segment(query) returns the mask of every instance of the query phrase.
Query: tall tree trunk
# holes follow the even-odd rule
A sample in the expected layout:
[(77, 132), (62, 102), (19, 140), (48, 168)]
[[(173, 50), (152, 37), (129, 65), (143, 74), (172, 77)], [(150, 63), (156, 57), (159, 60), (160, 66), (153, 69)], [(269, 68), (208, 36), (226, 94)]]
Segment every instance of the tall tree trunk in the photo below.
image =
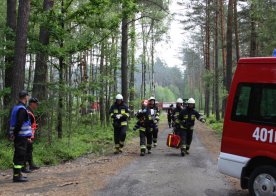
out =
[(101, 125), (104, 126), (105, 126), (105, 112), (104, 95), (104, 89), (103, 91), (104, 86), (104, 82), (103, 78), (104, 72), (104, 59), (105, 47), (104, 43), (101, 44), (100, 61), (100, 82), (102, 86), (101, 85), (99, 98), (100, 110), (100, 117)]
[[(11, 88), (13, 79), (14, 78), (12, 74), (13, 67), (14, 63), (14, 45), (9, 44), (9, 42), (11, 42), (13, 41), (15, 37), (16, 27), (16, 14), (17, 0), (7, 0), (7, 16), (6, 20), (7, 24), (6, 25), (9, 29), (11, 32), (6, 34), (6, 42), (8, 43), (5, 49), (11, 53), (11, 54), (5, 56), (5, 76), (4, 87), (7, 88)], [(4, 97), (4, 105), (5, 109), (7, 109), (11, 107), (11, 101), (10, 94), (6, 94)], [(4, 120), (4, 122), (7, 122), (7, 120)], [(5, 127), (4, 130), (6, 130)]]
[(254, 15), (255, 7), (255, 5), (253, 1), (251, 4), (251, 12), (252, 12), (250, 17), (251, 21), (251, 30), (250, 47), (250, 57), (256, 57), (257, 55), (257, 40), (256, 23)]
[(146, 95), (146, 44), (147, 46), (146, 39), (146, 33), (144, 21), (142, 21), (142, 34), (143, 44), (142, 48), (143, 46), (142, 62), (142, 83), (141, 87), (142, 85), (141, 91), (142, 91), (141, 95), (141, 99), (144, 99)]
[(29, 65), (28, 74), (27, 89), (29, 91), (31, 90), (31, 86), (32, 80), (31, 82), (32, 78), (32, 73), (33, 69), (32, 71), (33, 67), (32, 69), (33, 65), (32, 54), (29, 54)]
[(130, 100), (129, 98), (130, 102), (130, 107), (132, 118), (134, 115), (134, 109), (135, 91), (135, 58), (136, 36), (135, 22), (133, 19), (133, 22), (131, 24), (131, 56), (130, 73)]
[[(8, 89), (8, 87), (11, 91), (11, 88), (13, 80), (13, 75), (12, 75), (14, 63), (14, 42), (16, 31), (16, 14), (17, 0), (7, 0), (7, 11), (6, 24), (7, 28), (9, 28), (10, 32), (6, 34), (6, 41), (7, 45), (6, 46), (6, 51), (10, 52), (8, 53), (10, 54), (5, 55), (5, 65), (4, 84), (4, 88)], [(10, 109), (13, 102), (11, 98), (11, 93), (9, 92), (4, 95), (3, 100), (3, 109), (8, 110)], [(4, 116), (2, 130), (7, 130), (9, 126), (8, 123), (8, 116)]]
[[(63, 135), (63, 95), (63, 87), (64, 83), (63, 79), (64, 71), (64, 56), (61, 55), (59, 58), (59, 82), (58, 101), (58, 105), (57, 124), (57, 128), (58, 138), (60, 138), (61, 139)], [(65, 10), (64, 9), (64, 1), (62, 0), (61, 3), (61, 8), (62, 18), (60, 22), (61, 28), (63, 29), (65, 28), (64, 19)], [(60, 41), (60, 49), (63, 49), (64, 45), (64, 41), (62, 38)]]
[[(154, 79), (155, 75), (154, 62), (155, 59), (154, 58), (155, 42), (154, 32), (154, 28), (152, 28), (151, 34), (152, 32), (151, 41), (151, 70), (152, 68), (151, 73), (151, 82), (152, 92), (155, 97), (155, 77)], [(154, 22), (153, 20), (152, 23)]]
[(216, 120), (218, 121), (220, 120), (219, 105), (219, 72), (218, 63), (219, 59), (218, 57), (219, 53), (218, 42), (218, 16), (219, 18), (218, 1), (220, 0), (216, 0), (216, 6), (215, 27), (215, 61), (215, 74), (214, 91), (215, 97), (215, 112)]
[[(121, 55), (121, 76), (122, 94), (126, 103), (128, 103), (128, 18), (126, 13), (123, 13), (122, 26), (122, 36)], [(123, 11), (126, 5), (124, 3), (123, 6)]]
[(237, 62), (238, 62), (240, 58), (240, 54), (239, 39), (239, 35), (238, 24), (238, 20), (237, 5), (237, 1), (239, 0), (234, 0), (234, 15), (235, 31), (235, 38), (236, 54), (236, 58)]
[(226, 88), (229, 93), (231, 85), (232, 79), (232, 50), (233, 32), (233, 0), (229, 0), (228, 5), (228, 10), (227, 27), (227, 57), (226, 62), (227, 60), (226, 75)]
[[(226, 49), (225, 38), (225, 28), (224, 5), (224, 1), (219, 1), (220, 11), (220, 24), (221, 32), (220, 30), (221, 36), (221, 43), (222, 53), (223, 71), (223, 84), (225, 88), (226, 87), (226, 52), (225, 47)], [(226, 105), (226, 97), (223, 97), (222, 104), (222, 112), (221, 117), (224, 118), (225, 111)], [(225, 94), (225, 89), (224, 87), (223, 89), (223, 94)]]
[(18, 16), (17, 21), (18, 21), (16, 31), (15, 53), (14, 67), (12, 73), (12, 78), (16, 78), (16, 80), (12, 80), (11, 88), (12, 100), (15, 102), (17, 98), (20, 91), (24, 89), (25, 75), (26, 52), (27, 46), (27, 40), (28, 26), (30, 11), (30, 0), (19, 0)]
[[(205, 67), (208, 73), (209, 73), (210, 69), (210, 0), (206, 0), (206, 63)], [(210, 114), (210, 81), (206, 81), (205, 90), (205, 113), (208, 118)]]
[(113, 89), (114, 94), (117, 93), (117, 87), (118, 89), (117, 84), (117, 66), (118, 62), (117, 58), (118, 48), (118, 38), (116, 38), (115, 47), (115, 54), (114, 52), (115, 56), (114, 57), (115, 61), (114, 61), (115, 63), (113, 73), (113, 78), (114, 82)]
[[(33, 96), (37, 97), (40, 100), (47, 100), (47, 88), (48, 68), (47, 64), (48, 58), (48, 53), (46, 49), (44, 48), (49, 44), (50, 33), (48, 29), (44, 26), (45, 24), (40, 27), (39, 40), (39, 41), (44, 47), (40, 52), (39, 50), (36, 56), (36, 62), (34, 78), (33, 89)], [(52, 9), (54, 5), (54, 0), (44, 0), (43, 7), (44, 12), (46, 12)]]

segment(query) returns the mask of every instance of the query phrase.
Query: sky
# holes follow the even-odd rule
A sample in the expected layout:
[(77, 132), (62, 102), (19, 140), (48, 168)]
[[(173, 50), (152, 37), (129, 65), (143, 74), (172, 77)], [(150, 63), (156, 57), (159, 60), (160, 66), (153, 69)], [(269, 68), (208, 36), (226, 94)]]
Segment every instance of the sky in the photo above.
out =
[[(181, 67), (183, 68), (182, 64), (183, 64), (182, 60), (180, 59), (181, 57), (179, 53), (183, 45), (185, 36), (183, 33), (184, 32), (183, 27), (183, 25), (178, 20), (182, 17), (180, 16), (175, 15), (183, 12), (183, 10), (182, 6), (178, 5), (176, 0), (173, 0), (170, 6), (170, 13), (174, 15), (168, 32), (167, 35), (164, 35), (163, 41), (157, 44), (156, 49), (156, 54), (162, 61), (166, 62), (167, 66), (172, 67), (176, 66), (177, 67)], [(169, 37), (170, 39), (168, 40), (165, 38)]]

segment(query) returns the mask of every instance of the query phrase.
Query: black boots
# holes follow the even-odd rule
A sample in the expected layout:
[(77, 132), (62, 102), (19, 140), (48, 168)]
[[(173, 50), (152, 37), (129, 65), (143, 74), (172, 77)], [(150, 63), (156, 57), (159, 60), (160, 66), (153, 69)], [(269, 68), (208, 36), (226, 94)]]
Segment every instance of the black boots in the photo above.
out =
[(186, 152), (185, 148), (181, 148), (181, 156), (183, 156), (184, 158), (185, 154), (185, 150)]
[(41, 167), (36, 166), (33, 162), (32, 159), (31, 161), (27, 161), (29, 164), (29, 168), (27, 167), (27, 163), (25, 163), (25, 164), (21, 171), (23, 172), (21, 173), (30, 173), (34, 170), (37, 170)]
[(26, 164), (22, 169), (21, 172), (24, 173), (31, 173), (32, 171), (31, 170), (27, 168)]
[(32, 170), (37, 170), (41, 168), (37, 166), (33, 163), (33, 162), (29, 165), (29, 169)]
[(14, 167), (13, 172), (14, 172), (13, 177), (13, 182), (17, 183), (17, 182), (21, 183), (19, 182), (28, 182), (27, 178), (22, 176), (21, 171), (21, 169), (15, 169)]
[(140, 156), (145, 156), (146, 149), (144, 148), (142, 149), (141, 150)]

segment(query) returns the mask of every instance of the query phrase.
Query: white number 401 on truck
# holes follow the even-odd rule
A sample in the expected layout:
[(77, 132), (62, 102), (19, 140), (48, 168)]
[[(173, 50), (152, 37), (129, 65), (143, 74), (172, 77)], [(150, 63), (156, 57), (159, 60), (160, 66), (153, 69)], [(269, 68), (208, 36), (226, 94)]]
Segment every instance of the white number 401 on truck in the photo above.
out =
[(242, 189), (248, 189), (251, 196), (276, 196), (276, 57), (265, 57), (263, 58), (244, 58), (239, 61), (233, 80), (228, 98), (223, 130), (221, 147), (221, 151), (218, 162), (219, 171), (224, 174), (238, 178), (240, 179)]

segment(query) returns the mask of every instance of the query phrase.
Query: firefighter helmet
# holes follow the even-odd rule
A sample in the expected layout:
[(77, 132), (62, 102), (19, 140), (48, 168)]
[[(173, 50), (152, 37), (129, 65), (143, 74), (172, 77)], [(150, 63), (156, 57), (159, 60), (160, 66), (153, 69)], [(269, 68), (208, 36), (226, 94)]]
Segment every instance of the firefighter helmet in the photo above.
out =
[(153, 97), (153, 96), (149, 98), (149, 101), (152, 100), (156, 101), (154, 100), (156, 100), (155, 97)]
[(121, 94), (117, 94), (116, 96), (116, 100), (123, 100), (123, 96)]
[(192, 98), (190, 98), (187, 102), (187, 104), (195, 104), (195, 100)]
[(183, 99), (182, 98), (178, 98), (176, 102), (177, 103), (183, 104)]

